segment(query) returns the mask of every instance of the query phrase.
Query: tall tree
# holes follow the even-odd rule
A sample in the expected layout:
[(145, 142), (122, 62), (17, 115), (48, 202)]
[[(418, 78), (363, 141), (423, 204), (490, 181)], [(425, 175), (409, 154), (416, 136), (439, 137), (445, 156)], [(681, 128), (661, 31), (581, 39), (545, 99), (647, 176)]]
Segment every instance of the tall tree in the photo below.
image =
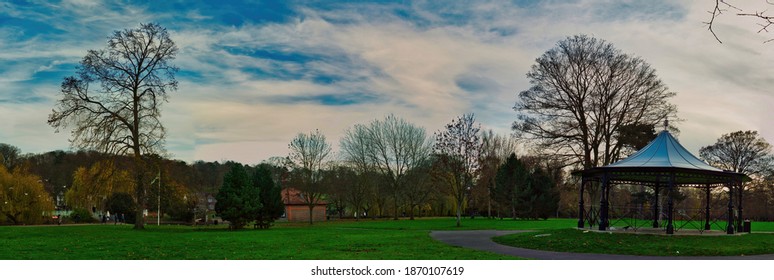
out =
[(16, 224), (34, 224), (43, 222), (41, 213), (49, 212), (54, 210), (54, 205), (49, 194), (45, 191), (42, 183), (39, 177), (32, 174), (21, 168), (17, 168), (10, 172), (2, 165), (0, 165), (0, 222), (6, 220)]
[(536, 167), (530, 173), (523, 187), (518, 193), (517, 210), (517, 215), (522, 218), (533, 219), (546, 219), (556, 211), (559, 199), (558, 193), (555, 189), (555, 183), (550, 174), (541, 167)]
[(131, 179), (130, 173), (115, 165), (115, 162), (111, 160), (107, 160), (98, 162), (89, 167), (80, 167), (74, 172), (72, 185), (65, 194), (65, 198), (67, 205), (74, 208), (85, 209), (90, 209), (95, 208), (101, 211), (106, 210), (106, 202), (111, 195), (118, 192), (123, 193), (132, 193), (134, 185)]
[(7, 170), (12, 170), (19, 162), (21, 156), (20, 155), (21, 152), (19, 148), (12, 145), (7, 144), (3, 143), (0, 143), (0, 165), (4, 165)]
[[(398, 220), (399, 197), (405, 185), (404, 178), (409, 169), (419, 166), (428, 157), (430, 150), (430, 143), (423, 128), (419, 127), (393, 115), (389, 115), (383, 120), (375, 120), (367, 125), (358, 124), (352, 129), (347, 131), (342, 141), (342, 150), (350, 160), (365, 167), (370, 165), (387, 180), (385, 184), (389, 185), (389, 193), (393, 199), (393, 209), (394, 219)], [(376, 196), (380, 196), (381, 192), (377, 191)]]
[(504, 163), (510, 154), (515, 153), (517, 148), (515, 139), (511, 137), (502, 135), (495, 134), (492, 130), (482, 132), (481, 151), (479, 155), (479, 178), (476, 183), (472, 192), (472, 200), (476, 202), (481, 207), (486, 204), (487, 217), (492, 217), (492, 208), (491, 193), (495, 186), (495, 178), (500, 165)]
[[(323, 177), (322, 182), (326, 191), (326, 199), (330, 209), (334, 210), (338, 215), (342, 219), (349, 205), (349, 195), (357, 183), (357, 176), (354, 170), (345, 165), (335, 164), (331, 164), (327, 169), (323, 171)], [(360, 209), (352, 208), (355, 213)]]
[(619, 159), (624, 143), (615, 136), (623, 127), (634, 124), (655, 126), (666, 118), (675, 115), (675, 106), (668, 102), (674, 95), (657, 77), (654, 69), (642, 59), (624, 53), (606, 41), (582, 35), (565, 38), (539, 58), (527, 74), (531, 87), (521, 92), (514, 108), (519, 117), (512, 127), (520, 137), (533, 140), (540, 146), (565, 157), (569, 164), (578, 164), (585, 169), (609, 164)]
[(456, 224), (459, 228), (461, 221), (462, 209), (473, 186), (474, 181), (478, 175), (481, 144), (479, 136), (480, 126), (475, 124), (475, 118), (473, 114), (465, 114), (446, 125), (446, 129), (435, 133), (436, 139), (433, 149), (435, 154), (440, 156), (438, 158), (440, 168), (445, 171), (445, 176), (440, 177), (448, 187), (448, 191), (454, 199), (457, 219)]
[(308, 134), (300, 133), (293, 139), (289, 145), (290, 154), (288, 158), (293, 165), (293, 172), (295, 176), (290, 176), (295, 182), (295, 186), (301, 193), (301, 197), (309, 208), (309, 223), (313, 224), (313, 210), (315, 206), (322, 202), (324, 192), (323, 185), (321, 184), (323, 165), (328, 161), (331, 150), (331, 145), (326, 141), (326, 137), (318, 130), (313, 131)]
[(284, 212), (284, 204), (281, 197), (281, 189), (279, 185), (274, 183), (272, 176), (272, 166), (265, 164), (258, 165), (253, 174), (252, 179), (253, 188), (257, 188), (259, 192), (259, 196), (262, 207), (257, 213), (255, 220), (258, 227), (262, 229), (268, 229), (276, 219), (280, 218)]
[(234, 164), (228, 172), (224, 175), (223, 184), (216, 196), (216, 201), (215, 210), (221, 218), (229, 221), (231, 229), (241, 229), (250, 221), (254, 220), (262, 206), (260, 201), (259, 190), (253, 186), (247, 173), (241, 164)]
[(491, 193), (492, 197), (497, 203), (500, 210), (508, 210), (510, 213), (510, 217), (515, 218), (517, 217), (517, 210), (519, 194), (526, 184), (528, 177), (528, 171), (523, 162), (518, 159), (515, 154), (511, 154), (507, 159), (497, 170), (495, 181), (495, 185)]
[[(139, 28), (116, 31), (108, 39), (107, 48), (99, 50), (89, 50), (77, 68), (77, 76), (66, 77), (61, 85), (62, 98), (58, 101), (57, 106), (49, 116), (48, 123), (58, 130), (73, 126), (71, 144), (77, 148), (98, 150), (108, 153), (122, 155), (132, 155), (134, 159), (135, 187), (134, 199), (138, 209), (144, 209), (147, 182), (143, 169), (143, 154), (162, 152), (165, 135), (165, 130), (160, 120), (161, 104), (168, 101), (168, 93), (177, 89), (178, 84), (174, 76), (179, 69), (170, 63), (176, 56), (178, 49), (170, 37), (166, 29), (155, 23), (140, 24)], [(134, 229), (144, 229), (144, 224), (139, 222), (134, 224)], [(137, 220), (142, 221), (142, 211), (137, 211)]]
[(622, 152), (621, 156), (627, 156), (645, 147), (651, 141), (656, 138), (657, 134), (653, 125), (634, 123), (633, 124), (623, 125), (619, 130), (617, 136), (617, 141), (621, 143), (622, 147)]
[[(708, 29), (718, 42), (722, 44), (722, 41), (715, 32), (713, 28), (716, 19), (722, 15), (726, 11), (731, 10), (736, 16), (751, 17), (757, 19), (758, 23), (757, 24), (759, 28), (758, 33), (764, 32), (768, 33), (768, 28), (774, 25), (774, 17), (767, 13), (768, 9), (759, 9), (754, 12), (749, 11), (756, 8), (746, 7), (740, 8), (740, 4), (748, 4), (753, 3), (753, 5), (763, 5), (774, 6), (774, 2), (768, 1), (733, 1), (715, 0), (714, 8), (708, 11), (711, 15), (709, 20), (705, 23), (708, 27)], [(770, 42), (774, 39), (769, 39), (764, 42)]]
[(738, 131), (727, 134), (723, 134), (714, 145), (702, 147), (699, 151), (699, 156), (710, 164), (721, 169), (742, 173), (758, 177), (767, 175), (774, 167), (774, 160), (771, 145), (755, 131)]
[(378, 177), (375, 162), (371, 160), (373, 158), (370, 143), (370, 134), (367, 126), (358, 124), (353, 127), (345, 131), (344, 135), (340, 141), (340, 148), (342, 157), (346, 164), (352, 168), (355, 173), (355, 182), (345, 192), (346, 200), (353, 208), (357, 221), (363, 213), (367, 211), (369, 199), (376, 190)]
[(419, 212), (421, 216), (423, 206), (435, 199), (439, 189), (432, 178), (432, 158), (430, 158), (418, 166), (411, 169), (406, 172), (405, 179), (406, 184), (412, 186), (410, 187), (403, 188), (402, 195), (408, 210), (410, 220), (414, 220), (415, 216), (415, 212)]
[[(701, 158), (705, 160), (710, 164), (721, 169), (735, 172), (744, 173), (758, 180), (762, 180), (765, 177), (771, 174), (774, 169), (774, 157), (771, 153), (771, 146), (766, 140), (759, 136), (757, 131), (737, 131), (729, 134), (725, 134), (720, 137), (715, 144), (708, 146), (702, 147), (699, 152)], [(746, 188), (746, 184), (742, 184), (738, 186), (737, 198), (738, 214), (737, 226), (741, 227), (743, 217), (743, 195)]]

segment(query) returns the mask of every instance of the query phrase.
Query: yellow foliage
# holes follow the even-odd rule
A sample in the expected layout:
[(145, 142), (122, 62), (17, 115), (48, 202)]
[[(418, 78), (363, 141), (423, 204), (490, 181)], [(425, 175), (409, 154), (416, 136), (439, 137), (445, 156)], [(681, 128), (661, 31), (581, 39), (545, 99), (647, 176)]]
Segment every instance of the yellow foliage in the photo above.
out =
[(54, 209), (54, 205), (51, 197), (45, 190), (40, 178), (18, 167), (9, 173), (5, 166), (0, 165), (0, 222), (11, 222), (15, 224), (33, 224), (42, 223), (45, 216), (49, 216)]
[(101, 210), (104, 209), (107, 198), (112, 194), (118, 192), (133, 193), (134, 185), (128, 170), (118, 170), (113, 161), (106, 160), (93, 164), (90, 168), (80, 167), (73, 173), (73, 185), (65, 195), (65, 199), (68, 205), (74, 208), (92, 209), (90, 207), (96, 207)]

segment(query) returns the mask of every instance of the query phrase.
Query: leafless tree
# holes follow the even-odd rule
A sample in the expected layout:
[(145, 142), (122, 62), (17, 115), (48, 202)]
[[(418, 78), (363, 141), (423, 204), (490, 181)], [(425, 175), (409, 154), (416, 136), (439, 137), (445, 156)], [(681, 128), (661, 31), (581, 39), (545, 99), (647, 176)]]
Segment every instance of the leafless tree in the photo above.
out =
[(297, 187), (301, 193), (301, 197), (309, 208), (309, 223), (313, 223), (313, 208), (321, 202), (325, 192), (321, 183), (323, 167), (329, 159), (331, 151), (331, 145), (326, 141), (326, 137), (318, 130), (313, 131), (308, 134), (300, 133), (293, 139), (289, 145), (290, 154), (288, 158), (293, 165), (293, 172), (295, 176), (291, 176), (294, 180)]
[(771, 146), (764, 138), (760, 137), (757, 131), (737, 131), (729, 134), (725, 134), (720, 137), (715, 144), (708, 146), (702, 147), (699, 152), (700, 157), (705, 160), (710, 164), (721, 169), (735, 172), (744, 173), (756, 177), (763, 177), (769, 174), (774, 166), (774, 159)]
[(527, 75), (531, 84), (530, 88), (521, 92), (514, 108), (519, 118), (513, 123), (513, 129), (520, 138), (533, 141), (540, 147), (564, 158), (568, 165), (579, 164), (583, 169), (609, 164), (619, 159), (624, 144), (618, 138), (621, 127), (635, 124), (656, 125), (666, 118), (675, 116), (676, 107), (667, 101), (675, 95), (657, 77), (654, 69), (640, 58), (625, 54), (606, 41), (582, 35), (577, 35), (563, 40), (538, 58)]
[(432, 178), (431, 173), (432, 163), (430, 158), (424, 162), (406, 172), (405, 179), (405, 183), (407, 186), (403, 188), (401, 194), (407, 207), (410, 220), (415, 220), (415, 210), (419, 212), (422, 216), (422, 208), (437, 197), (438, 190), (437, 185)]
[[(771, 153), (771, 145), (764, 139), (758, 135), (757, 131), (737, 131), (729, 134), (725, 134), (720, 137), (715, 144), (700, 148), (700, 157), (705, 160), (710, 164), (721, 169), (735, 172), (744, 173), (760, 181), (769, 176), (774, 168), (774, 157)], [(741, 226), (741, 222), (743, 218), (743, 195), (747, 186), (752, 184), (742, 184), (738, 186), (737, 199), (738, 212), (737, 226)]]
[[(708, 29), (719, 43), (723, 43), (715, 32), (713, 28), (716, 19), (724, 13), (731, 10), (738, 16), (751, 17), (756, 18), (760, 21), (756, 24), (760, 27), (758, 33), (764, 32), (768, 33), (769, 32), (768, 28), (774, 25), (774, 16), (767, 14), (767, 10), (751, 12), (749, 12), (735, 5), (723, 0), (715, 0), (714, 8), (710, 11), (707, 11), (711, 14), (710, 21), (704, 22), (708, 27)], [(773, 1), (766, 0), (766, 5), (774, 5)], [(770, 42), (774, 39), (769, 39), (764, 42)]]
[(416, 126), (404, 120), (393, 115), (389, 115), (383, 120), (375, 120), (367, 125), (356, 125), (353, 129), (349, 130), (342, 140), (342, 150), (350, 160), (364, 168), (370, 166), (374, 167), (389, 183), (389, 192), (392, 196), (394, 209), (394, 219), (398, 219), (398, 208), (399, 196), (405, 184), (405, 175), (409, 170), (418, 166), (427, 158), (430, 150), (430, 145), (424, 129)]
[(0, 143), (0, 165), (4, 165), (7, 170), (11, 170), (19, 163), (21, 156), (21, 152), (19, 148), (12, 145), (7, 144), (3, 143)]
[(370, 142), (370, 134), (367, 127), (361, 124), (357, 124), (346, 131), (340, 142), (341, 155), (346, 163), (353, 168), (356, 173), (356, 182), (346, 192), (347, 201), (354, 207), (356, 221), (360, 219), (361, 213), (366, 211), (369, 198), (376, 189), (376, 180), (378, 179), (376, 175), (376, 167), (374, 163), (371, 159)]
[[(99, 50), (89, 50), (77, 68), (77, 76), (66, 77), (61, 85), (62, 98), (58, 101), (57, 106), (49, 116), (48, 123), (58, 131), (72, 126), (71, 146), (82, 149), (93, 149), (117, 155), (133, 155), (135, 162), (135, 202), (139, 210), (144, 208), (146, 188), (145, 176), (142, 171), (143, 164), (143, 155), (163, 152), (164, 146), (165, 130), (160, 120), (161, 104), (168, 101), (168, 93), (177, 89), (178, 84), (174, 77), (179, 68), (169, 63), (177, 55), (178, 49), (170, 37), (166, 29), (157, 24), (141, 24), (139, 28), (117, 31), (108, 38), (107, 48)], [(133, 228), (144, 229), (142, 211), (137, 211), (137, 222)]]
[(498, 169), (505, 161), (511, 153), (516, 153), (517, 147), (517, 143), (513, 137), (495, 134), (492, 130), (482, 132), (481, 143), (481, 150), (479, 156), (479, 166), (480, 168), (479, 177), (471, 193), (473, 200), (478, 202), (478, 204), (486, 204), (487, 212), (488, 217), (492, 217), (492, 208), (491, 191), (494, 187), (496, 174)]
[(461, 227), (461, 215), (464, 205), (473, 186), (474, 181), (478, 175), (480, 164), (479, 160), (480, 156), (481, 143), (479, 134), (480, 126), (475, 124), (475, 118), (473, 114), (465, 114), (446, 125), (446, 129), (435, 133), (436, 139), (433, 149), (438, 158), (438, 166), (440, 170), (437, 170), (436, 177), (446, 184), (448, 191), (455, 201), (457, 221), (456, 225)]

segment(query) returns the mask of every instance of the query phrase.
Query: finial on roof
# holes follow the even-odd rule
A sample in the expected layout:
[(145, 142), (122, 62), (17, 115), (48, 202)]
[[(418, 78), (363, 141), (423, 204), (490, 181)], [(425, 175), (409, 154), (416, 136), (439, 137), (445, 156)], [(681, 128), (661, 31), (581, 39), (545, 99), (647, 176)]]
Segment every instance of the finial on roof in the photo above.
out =
[(664, 131), (668, 130), (669, 123), (667, 118), (666, 120), (665, 118), (664, 123)]

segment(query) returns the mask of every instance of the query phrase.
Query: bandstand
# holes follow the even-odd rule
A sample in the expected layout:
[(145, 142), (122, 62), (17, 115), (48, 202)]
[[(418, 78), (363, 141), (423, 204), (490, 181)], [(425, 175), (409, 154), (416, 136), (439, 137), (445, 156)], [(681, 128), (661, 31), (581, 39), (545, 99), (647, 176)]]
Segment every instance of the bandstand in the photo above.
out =
[[(705, 195), (704, 224), (704, 230), (710, 230), (711, 217), (710, 200), (712, 188), (727, 188), (728, 192), (726, 233), (732, 234), (741, 229), (743, 213), (742, 208), (742, 183), (751, 180), (746, 174), (721, 170), (707, 164), (689, 152), (665, 129), (659, 133), (655, 139), (642, 149), (627, 158), (609, 165), (573, 172), (573, 176), (581, 176), (578, 227), (583, 229), (587, 224), (594, 226), (584, 204), (584, 190), (591, 184), (597, 184), (601, 187), (598, 218), (598, 229), (602, 231), (610, 230), (610, 189), (618, 185), (637, 185), (653, 188), (655, 195), (653, 202), (653, 228), (659, 228), (659, 194), (663, 187), (667, 189), (666, 225), (665, 230), (666, 234), (675, 234), (673, 191), (677, 188), (698, 188), (703, 190)], [(735, 197), (738, 202), (738, 207), (735, 212)], [(736, 229), (734, 225), (735, 217), (737, 222)]]

